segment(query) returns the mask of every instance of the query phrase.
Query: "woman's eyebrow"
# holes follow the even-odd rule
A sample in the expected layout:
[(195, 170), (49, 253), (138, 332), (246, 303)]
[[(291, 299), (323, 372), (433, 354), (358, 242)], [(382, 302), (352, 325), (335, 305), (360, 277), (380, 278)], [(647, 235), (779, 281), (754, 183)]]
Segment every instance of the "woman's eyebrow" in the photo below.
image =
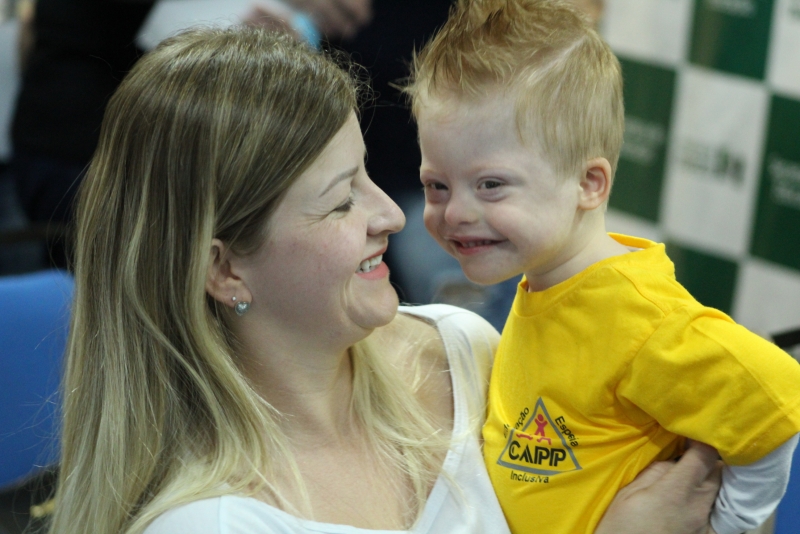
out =
[(358, 172), (360, 166), (356, 166), (335, 176), (333, 179), (328, 185), (322, 192), (319, 197), (323, 196), (340, 182), (347, 179), (354, 177)]

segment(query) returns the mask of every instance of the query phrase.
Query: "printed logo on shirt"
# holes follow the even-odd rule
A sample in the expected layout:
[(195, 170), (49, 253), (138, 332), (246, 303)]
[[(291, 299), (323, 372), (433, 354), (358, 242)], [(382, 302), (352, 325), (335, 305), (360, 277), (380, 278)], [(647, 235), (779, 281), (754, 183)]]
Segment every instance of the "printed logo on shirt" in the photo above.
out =
[(526, 409), (521, 415), (522, 420), (529, 416), (520, 430), (519, 420), (515, 428), (509, 430), (507, 442), (497, 462), (501, 466), (533, 474), (549, 476), (582, 469), (571, 448), (578, 445), (577, 439), (572, 432), (566, 429), (569, 439), (568, 441), (560, 428), (567, 429), (562, 420), (559, 426), (554, 423), (547, 410), (543, 400), (539, 398), (532, 413)]

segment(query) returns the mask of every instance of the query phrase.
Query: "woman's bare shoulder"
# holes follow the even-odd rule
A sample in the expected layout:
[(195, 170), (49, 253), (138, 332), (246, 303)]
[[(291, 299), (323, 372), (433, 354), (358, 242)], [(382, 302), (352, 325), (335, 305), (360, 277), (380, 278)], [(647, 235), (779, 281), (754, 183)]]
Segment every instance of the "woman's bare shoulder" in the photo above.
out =
[[(406, 360), (413, 365), (418, 357), (429, 364), (436, 362), (445, 369), (448, 365), (448, 350), (467, 353), (486, 352), (491, 355), (496, 351), (500, 336), (496, 329), (482, 317), (470, 311), (450, 305), (437, 304), (417, 307), (401, 307), (400, 312), (390, 324), (375, 332), (375, 336), (380, 342), (413, 349), (409, 352), (401, 350), (393, 351), (396, 357)], [(448, 343), (443, 342), (443, 337), (447, 339)]]
[(447, 354), (443, 340), (435, 324), (423, 317), (411, 314), (399, 313), (391, 323), (373, 334), (378, 347), (392, 347), (386, 354), (392, 361), (395, 368), (420, 401), (440, 422), (441, 426), (448, 427), (452, 424), (452, 387)]
[[(412, 368), (442, 371), (447, 375), (448, 380), (446, 384), (441, 381), (433, 387), (446, 387), (447, 395), (452, 394), (452, 380), (456, 381), (467, 387), (464, 391), (480, 405), (485, 399), (491, 368), (500, 339), (500, 335), (495, 328), (482, 317), (468, 310), (448, 305), (432, 305), (401, 309), (404, 313), (398, 314), (398, 330), (412, 336), (420, 336), (427, 341), (431, 335), (436, 341), (421, 342), (426, 349), (418, 351), (416, 362), (413, 357), (408, 359)], [(473, 408), (476, 413), (483, 413), (483, 409), (476, 404)]]
[(398, 313), (390, 324), (378, 330), (373, 334), (380, 345), (396, 348), (391, 352), (396, 364), (403, 366), (415, 366), (421, 363), (441, 367), (447, 369), (447, 356), (444, 344), (438, 329), (433, 321), (417, 315)]

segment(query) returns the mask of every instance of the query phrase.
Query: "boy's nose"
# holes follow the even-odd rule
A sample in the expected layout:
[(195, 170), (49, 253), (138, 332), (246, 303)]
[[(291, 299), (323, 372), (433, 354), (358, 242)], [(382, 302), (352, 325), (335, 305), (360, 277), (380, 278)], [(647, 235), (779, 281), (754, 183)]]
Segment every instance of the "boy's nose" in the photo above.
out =
[(463, 198), (463, 195), (452, 195), (446, 205), (444, 212), (444, 220), (447, 225), (453, 227), (465, 224), (469, 224), (475, 222), (479, 216), (473, 201)]

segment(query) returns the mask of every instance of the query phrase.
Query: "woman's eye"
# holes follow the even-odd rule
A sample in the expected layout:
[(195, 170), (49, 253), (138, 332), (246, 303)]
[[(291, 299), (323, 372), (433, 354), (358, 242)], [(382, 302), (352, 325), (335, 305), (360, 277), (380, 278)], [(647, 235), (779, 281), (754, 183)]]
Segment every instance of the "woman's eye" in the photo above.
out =
[(345, 203), (337, 207), (332, 211), (337, 212), (346, 212), (350, 211), (350, 210), (354, 204), (353, 198), (354, 197), (350, 196)]

